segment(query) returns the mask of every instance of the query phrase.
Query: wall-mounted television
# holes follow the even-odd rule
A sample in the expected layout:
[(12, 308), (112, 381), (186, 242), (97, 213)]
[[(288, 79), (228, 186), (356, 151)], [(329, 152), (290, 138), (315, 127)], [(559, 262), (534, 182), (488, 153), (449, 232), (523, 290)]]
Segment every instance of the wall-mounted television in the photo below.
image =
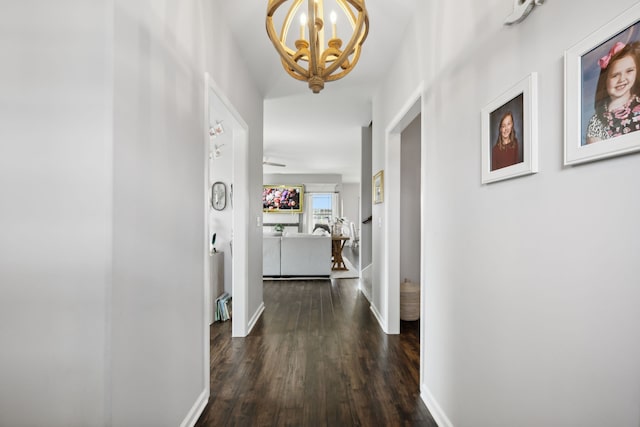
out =
[(303, 213), (303, 205), (304, 189), (303, 185), (264, 185), (262, 198), (263, 208), (263, 212), (299, 213)]

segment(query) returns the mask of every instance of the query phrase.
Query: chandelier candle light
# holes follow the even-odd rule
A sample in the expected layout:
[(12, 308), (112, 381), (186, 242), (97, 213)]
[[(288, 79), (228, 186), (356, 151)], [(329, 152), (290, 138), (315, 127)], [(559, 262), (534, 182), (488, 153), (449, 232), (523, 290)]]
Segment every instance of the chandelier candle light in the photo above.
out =
[[(310, 89), (315, 93), (319, 93), (324, 87), (324, 83), (340, 79), (349, 73), (356, 65), (360, 56), (362, 46), (368, 34), (369, 22), (364, 0), (331, 0), (334, 4), (342, 10), (351, 28), (350, 40), (342, 51), (342, 40), (337, 37), (338, 17), (335, 10), (330, 12), (331, 30), (331, 36), (325, 49), (324, 38), (324, 0), (293, 0), (282, 22), (282, 27), (279, 37), (274, 26), (274, 17), (278, 8), (289, 0), (269, 0), (266, 19), (266, 27), (268, 35), (281, 57), (282, 64), (288, 74), (298, 80), (308, 81)], [(290, 48), (287, 44), (289, 29), (295, 17), (299, 17), (300, 27), (299, 38), (294, 41), (295, 49)], [(307, 14), (299, 10), (303, 1), (307, 2)], [(304, 38), (308, 31), (308, 39)]]

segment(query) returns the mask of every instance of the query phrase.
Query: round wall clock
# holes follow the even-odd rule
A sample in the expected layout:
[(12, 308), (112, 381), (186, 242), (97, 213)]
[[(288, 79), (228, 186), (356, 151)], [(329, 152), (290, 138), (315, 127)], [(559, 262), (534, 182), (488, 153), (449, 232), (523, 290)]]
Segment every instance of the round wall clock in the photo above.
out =
[(213, 209), (218, 210), (223, 210), (226, 206), (226, 185), (222, 182), (217, 182), (212, 185), (211, 190), (211, 202)]

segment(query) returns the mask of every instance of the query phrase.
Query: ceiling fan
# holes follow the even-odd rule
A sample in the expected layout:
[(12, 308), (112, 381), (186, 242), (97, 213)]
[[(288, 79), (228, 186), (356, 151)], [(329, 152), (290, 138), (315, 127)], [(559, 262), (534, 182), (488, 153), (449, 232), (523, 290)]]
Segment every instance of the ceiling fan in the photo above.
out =
[(265, 158), (264, 160), (263, 158), (263, 165), (273, 166), (278, 167), (285, 167), (288, 165), (281, 163), (273, 162), (269, 161)]

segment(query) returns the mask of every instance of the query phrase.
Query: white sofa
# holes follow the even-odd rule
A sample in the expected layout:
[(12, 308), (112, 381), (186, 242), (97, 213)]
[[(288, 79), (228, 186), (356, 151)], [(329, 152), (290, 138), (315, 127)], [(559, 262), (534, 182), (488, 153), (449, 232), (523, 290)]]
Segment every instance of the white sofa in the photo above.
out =
[(263, 277), (300, 277), (309, 276), (313, 277), (324, 276), (329, 276), (331, 272), (331, 237), (306, 234), (284, 234), (283, 236), (263, 235)]
[(281, 236), (265, 235), (263, 237), (263, 276), (281, 276)]

